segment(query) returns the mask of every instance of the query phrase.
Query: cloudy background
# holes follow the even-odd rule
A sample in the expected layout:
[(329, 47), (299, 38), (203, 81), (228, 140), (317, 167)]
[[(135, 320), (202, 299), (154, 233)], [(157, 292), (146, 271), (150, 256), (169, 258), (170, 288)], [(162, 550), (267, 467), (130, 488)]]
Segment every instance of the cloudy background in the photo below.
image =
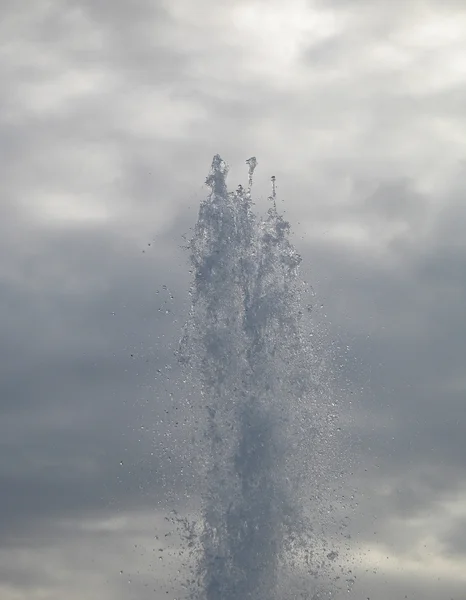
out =
[(183, 471), (183, 433), (175, 444), (166, 438), (178, 377), (172, 354), (187, 308), (189, 277), (182, 237), (193, 225), (212, 155), (218, 152), (231, 164), (230, 184), (246, 183), (244, 159), (256, 154), (259, 162), (255, 186), (258, 209), (266, 209), (270, 174), (276, 175), (282, 205), (293, 226), (295, 244), (303, 256), (303, 273), (320, 298), (331, 332), (341, 347), (350, 346), (350, 367), (345, 373), (355, 469), (350, 481), (358, 503), (351, 516), (356, 583), (351, 598), (433, 600), (466, 598), (466, 235), (466, 11), (461, 0), (325, 0), (73, 0), (2, 0), (0, 10), (0, 163), (2, 186), (0, 205), (0, 371), (0, 597), (4, 600), (160, 599), (176, 597), (177, 542), (166, 516), (193, 476)]

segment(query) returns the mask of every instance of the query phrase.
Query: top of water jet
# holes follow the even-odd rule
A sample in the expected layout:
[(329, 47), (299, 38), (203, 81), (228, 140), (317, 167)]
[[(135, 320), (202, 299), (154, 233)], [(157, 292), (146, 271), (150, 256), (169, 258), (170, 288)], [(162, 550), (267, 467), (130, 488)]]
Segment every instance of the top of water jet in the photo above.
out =
[(253, 182), (253, 174), (255, 169), (257, 165), (257, 160), (254, 156), (246, 160), (246, 164), (247, 163), (249, 167), (248, 174), (248, 188), (247, 192), (249, 196), (250, 195)]
[(277, 213), (276, 198), (276, 178), (274, 175), (271, 177), (272, 187), (272, 195), (268, 197), (269, 201), (273, 202), (272, 203), (272, 207), (273, 208), (269, 209), (269, 214), (271, 210), (273, 215)]
[(213, 194), (220, 196), (225, 197), (227, 193), (226, 178), (228, 171), (228, 167), (225, 161), (218, 154), (213, 157), (210, 173), (206, 179), (206, 183), (212, 190)]

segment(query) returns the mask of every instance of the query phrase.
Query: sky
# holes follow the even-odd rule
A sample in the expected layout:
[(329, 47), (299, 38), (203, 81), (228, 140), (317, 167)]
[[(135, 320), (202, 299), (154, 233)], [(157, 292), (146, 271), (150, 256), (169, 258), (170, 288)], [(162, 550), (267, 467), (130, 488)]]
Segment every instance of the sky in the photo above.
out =
[(190, 450), (186, 428), (168, 440), (166, 422), (175, 402), (180, 377), (173, 355), (189, 305), (189, 268), (184, 243), (207, 191), (203, 185), (214, 154), (219, 153), (230, 164), (229, 184), (247, 183), (246, 158), (257, 156), (254, 190), (258, 211), (266, 211), (271, 175), (276, 175), (279, 206), (292, 225), (294, 243), (303, 258), (302, 274), (314, 289), (332, 336), (349, 357), (341, 386), (355, 466), (348, 480), (356, 500), (350, 518), (356, 583), (350, 597), (377, 599), (462, 600), (466, 586), (466, 384), (464, 361), (466, 350), (466, 201), (466, 40), (466, 8), (461, 0), (405, 0), (400, 4), (378, 0), (228, 0), (38, 0), (31, 2), (3, 0), (0, 24), (0, 165), (2, 184), (0, 207), (0, 597), (4, 600), (52, 600), (176, 598), (179, 591), (179, 546), (168, 513), (196, 477), (182, 466)]

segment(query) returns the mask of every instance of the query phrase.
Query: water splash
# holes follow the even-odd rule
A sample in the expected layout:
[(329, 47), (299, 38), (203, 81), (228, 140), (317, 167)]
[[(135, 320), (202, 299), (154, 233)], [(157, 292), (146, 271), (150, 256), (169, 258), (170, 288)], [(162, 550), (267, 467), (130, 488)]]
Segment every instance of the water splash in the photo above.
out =
[[(272, 600), (280, 598), (323, 598), (322, 578), (338, 555), (319, 534), (318, 524), (324, 528), (329, 516), (323, 500), (328, 487), (327, 469), (334, 452), (332, 436), (334, 406), (326, 381), (323, 348), (310, 341), (319, 338), (310, 327), (309, 316), (303, 305), (308, 292), (298, 273), (301, 258), (289, 240), (290, 226), (277, 211), (275, 177), (272, 178), (272, 204), (265, 219), (258, 219), (252, 210), (251, 190), (257, 161), (255, 157), (248, 159), (249, 175), (247, 191), (240, 186), (233, 194), (227, 191), (228, 166), (217, 154), (206, 182), (212, 191), (200, 207), (198, 220), (189, 246), (193, 271), (192, 306), (179, 353), (198, 401), (191, 406), (203, 423), (203, 435), (197, 441), (199, 476), (203, 478), (201, 520), (202, 530), (194, 542), (193, 528), (190, 529), (190, 543), (195, 549), (197, 588), (191, 580), (191, 597), (206, 600)], [(325, 595), (333, 594), (327, 584)]]

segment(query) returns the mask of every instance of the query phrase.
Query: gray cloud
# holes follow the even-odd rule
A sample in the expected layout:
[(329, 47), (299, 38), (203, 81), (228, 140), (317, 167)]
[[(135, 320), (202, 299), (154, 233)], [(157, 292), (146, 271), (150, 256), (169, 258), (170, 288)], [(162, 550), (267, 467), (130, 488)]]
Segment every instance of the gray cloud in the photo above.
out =
[[(371, 597), (454, 597), (464, 584), (454, 566), (464, 550), (461, 540), (465, 472), (464, 364), (465, 249), (464, 168), (464, 85), (458, 61), (465, 47), (459, 32), (465, 12), (458, 2), (405, 2), (402, 12), (383, 2), (328, 2), (292, 3), (234, 2), (223, 8), (204, 0), (193, 8), (183, 2), (40, 2), (26, 11), (15, 2), (2, 3), (0, 169), (3, 185), (0, 206), (0, 355), (1, 395), (0, 524), (2, 553), (42, 547), (52, 535), (46, 561), (64, 568), (65, 588), (40, 575), (41, 558), (34, 553), (28, 570), (9, 562), (2, 575), (4, 598), (34, 597), (41, 586), (62, 597), (72, 598), (73, 569), (69, 567), (96, 540), (91, 534), (77, 534), (86, 519), (105, 519), (115, 509), (136, 511), (183, 501), (186, 488), (194, 489), (193, 473), (178, 474), (190, 455), (188, 414), (177, 415), (168, 393), (183, 398), (172, 354), (188, 307), (189, 276), (182, 236), (193, 225), (211, 155), (220, 151), (232, 165), (231, 186), (245, 180), (244, 159), (254, 153), (260, 158), (255, 185), (258, 212), (266, 209), (270, 174), (275, 174), (303, 261), (303, 275), (317, 291), (315, 318), (327, 320), (336, 347), (350, 346), (350, 361), (337, 348), (334, 364), (338, 382), (354, 391), (352, 409), (346, 401), (341, 410), (358, 465), (351, 481), (360, 505), (352, 513), (353, 547), (380, 544), (398, 566), (361, 584)], [(451, 590), (445, 581), (432, 583), (426, 570), (410, 564), (430, 526), (433, 569), (450, 569)], [(101, 559), (114, 583), (133, 537), (123, 526), (118, 535), (118, 556), (103, 542)], [(90, 564), (83, 568), (91, 595), (105, 588)], [(73, 525), (59, 529), (53, 521), (74, 518)], [(122, 597), (137, 593), (112, 585)], [(172, 445), (163, 436), (169, 428), (174, 434)], [(58, 560), (65, 547), (71, 562)], [(372, 562), (362, 557), (361, 572)]]

